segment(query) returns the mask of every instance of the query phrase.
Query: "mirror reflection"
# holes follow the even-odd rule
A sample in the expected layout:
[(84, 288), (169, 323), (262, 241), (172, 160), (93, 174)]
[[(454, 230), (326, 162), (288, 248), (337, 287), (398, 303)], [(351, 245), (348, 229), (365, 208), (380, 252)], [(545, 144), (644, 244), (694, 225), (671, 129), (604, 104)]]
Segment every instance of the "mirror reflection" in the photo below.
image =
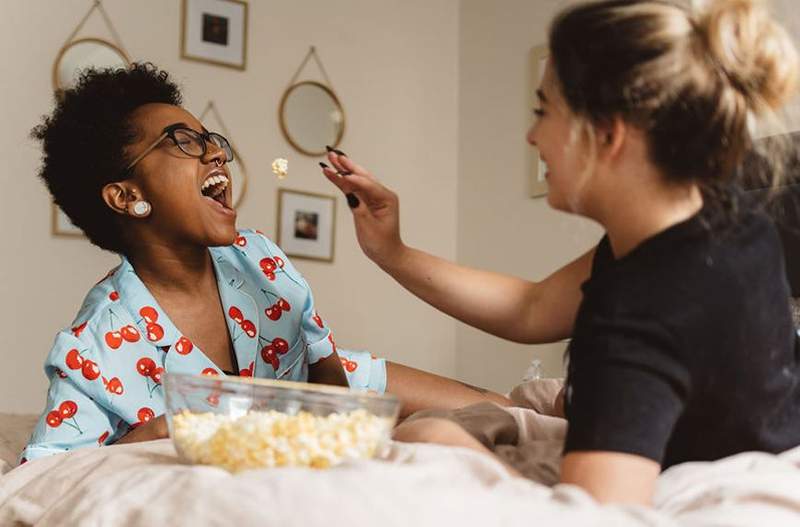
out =
[(306, 81), (291, 86), (287, 91), (281, 103), (280, 114), (281, 127), (286, 138), (294, 148), (305, 155), (316, 156), (325, 154), (325, 145), (337, 146), (343, 136), (345, 123), (344, 112), (336, 95), (325, 85), (311, 81)]

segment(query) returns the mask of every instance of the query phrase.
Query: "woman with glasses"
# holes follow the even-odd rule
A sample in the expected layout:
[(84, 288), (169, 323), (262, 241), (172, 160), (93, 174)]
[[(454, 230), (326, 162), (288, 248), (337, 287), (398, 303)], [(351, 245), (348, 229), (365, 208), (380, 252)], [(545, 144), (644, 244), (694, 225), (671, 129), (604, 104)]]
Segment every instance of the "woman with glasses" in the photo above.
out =
[(181, 94), (165, 73), (146, 63), (128, 69), (87, 71), (32, 135), (43, 143), (44, 156), (40, 174), (56, 203), (95, 245), (119, 254), (123, 262), (90, 290), (72, 325), (58, 333), (44, 368), (50, 380), (46, 407), (21, 461), (83, 447), (166, 438), (162, 378), (165, 372), (212, 375), (235, 375), (342, 385), (383, 392), (387, 387), (403, 400), (405, 413), (429, 406), (452, 407), (488, 399), (507, 404), (501, 396), (481, 393), (453, 381), (374, 358), (365, 352), (337, 351), (330, 331), (317, 313), (310, 287), (281, 250), (258, 231), (237, 231), (227, 164), (234, 158), (228, 139), (207, 129), (181, 106)]

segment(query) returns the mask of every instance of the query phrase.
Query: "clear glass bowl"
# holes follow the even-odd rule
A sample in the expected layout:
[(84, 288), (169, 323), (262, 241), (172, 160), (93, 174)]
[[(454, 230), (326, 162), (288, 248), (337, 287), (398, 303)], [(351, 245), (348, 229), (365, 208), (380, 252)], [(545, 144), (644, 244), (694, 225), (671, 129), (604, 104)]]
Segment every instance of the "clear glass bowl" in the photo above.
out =
[(351, 459), (368, 459), (380, 453), (388, 443), (399, 413), (400, 403), (394, 396), (353, 391), (341, 387), (251, 378), (177, 374), (167, 373), (164, 380), (166, 395), (166, 412), (170, 436), (180, 457), (188, 463), (216, 465), (234, 472), (249, 469), (289, 466), (304, 466), (314, 468), (327, 468)]

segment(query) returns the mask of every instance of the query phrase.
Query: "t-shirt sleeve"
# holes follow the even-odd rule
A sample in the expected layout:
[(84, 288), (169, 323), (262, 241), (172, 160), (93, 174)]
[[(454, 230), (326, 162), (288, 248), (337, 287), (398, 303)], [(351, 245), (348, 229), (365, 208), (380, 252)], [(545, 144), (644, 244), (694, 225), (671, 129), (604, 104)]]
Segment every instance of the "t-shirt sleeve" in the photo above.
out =
[(571, 363), (566, 391), (566, 412), (569, 423), (564, 452), (585, 451), (609, 451), (638, 455), (662, 463), (669, 438), (684, 409), (690, 388), (690, 376), (681, 354), (667, 332), (654, 321), (649, 323), (620, 318), (613, 323), (595, 321), (573, 340), (570, 352), (576, 354), (576, 360)]

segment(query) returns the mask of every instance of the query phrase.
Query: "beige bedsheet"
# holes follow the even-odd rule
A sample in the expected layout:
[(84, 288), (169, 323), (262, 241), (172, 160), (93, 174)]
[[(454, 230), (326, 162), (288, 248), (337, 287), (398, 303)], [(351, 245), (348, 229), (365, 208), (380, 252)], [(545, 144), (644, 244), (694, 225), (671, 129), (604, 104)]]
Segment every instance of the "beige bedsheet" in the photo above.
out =
[[(776, 456), (751, 452), (713, 463), (694, 463), (674, 467), (660, 476), (654, 508), (597, 506), (582, 490), (566, 485), (546, 486), (527, 479), (510, 478), (498, 461), (469, 451), (430, 445), (394, 444), (385, 459), (353, 463), (325, 471), (294, 469), (251, 471), (234, 476), (215, 468), (179, 464), (169, 440), (80, 451), (30, 462), (0, 477), (0, 525), (111, 525), (115, 527), (164, 525), (307, 526), (448, 526), (452, 525), (667, 526), (781, 526), (800, 525), (800, 448)], [(517, 453), (525, 451), (528, 440), (557, 446), (564, 422), (525, 408), (510, 413), (517, 427), (515, 440), (498, 441)], [(536, 467), (553, 462), (540, 452)], [(544, 432), (552, 437), (535, 437)]]
[(0, 413), (0, 475), (4, 474), (16, 465), (16, 461), (22, 449), (27, 442), (38, 417), (35, 415), (24, 415)]

